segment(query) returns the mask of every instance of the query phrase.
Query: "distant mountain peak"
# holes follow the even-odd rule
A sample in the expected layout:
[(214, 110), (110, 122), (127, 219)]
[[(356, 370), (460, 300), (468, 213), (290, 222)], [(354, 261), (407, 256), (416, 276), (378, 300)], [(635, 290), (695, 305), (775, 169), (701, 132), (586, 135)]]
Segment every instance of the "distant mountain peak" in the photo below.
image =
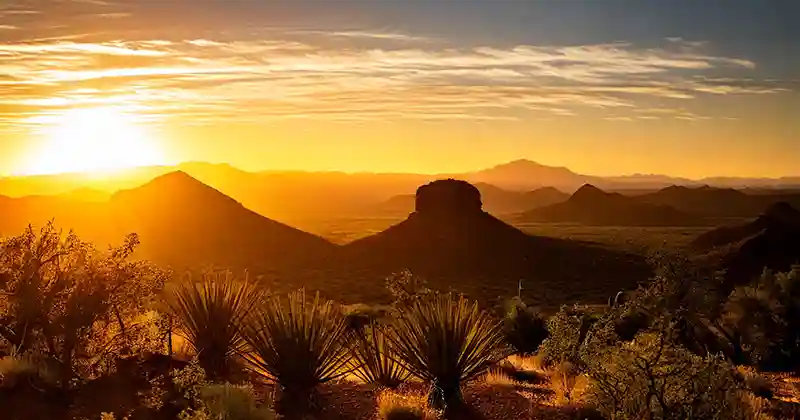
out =
[(136, 196), (150, 199), (154, 205), (165, 200), (172, 201), (179, 201), (187, 204), (192, 202), (199, 203), (226, 202), (232, 204), (241, 205), (239, 202), (210, 186), (200, 181), (183, 171), (179, 170), (159, 176), (136, 188), (121, 191), (115, 194), (113, 198)]
[(570, 199), (571, 200), (576, 201), (574, 200), (580, 201), (587, 200), (602, 199), (612, 195), (593, 185), (587, 183), (582, 186), (574, 193)]

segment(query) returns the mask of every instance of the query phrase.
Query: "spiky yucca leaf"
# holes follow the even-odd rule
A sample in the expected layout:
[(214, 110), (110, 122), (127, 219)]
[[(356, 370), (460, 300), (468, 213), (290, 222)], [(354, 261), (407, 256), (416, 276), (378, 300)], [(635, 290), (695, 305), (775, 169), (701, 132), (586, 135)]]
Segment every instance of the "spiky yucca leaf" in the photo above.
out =
[(355, 369), (352, 374), (365, 383), (372, 383), (391, 388), (395, 388), (410, 377), (410, 372), (402, 367), (397, 361), (395, 356), (389, 353), (393, 350), (388, 342), (386, 329), (390, 326), (383, 326), (373, 321), (362, 329), (353, 333), (353, 337), (350, 342), (351, 361)]
[(318, 293), (312, 301), (307, 301), (305, 292), (301, 290), (289, 295), (287, 303), (277, 298), (272, 299), (256, 311), (245, 331), (245, 336), (249, 346), (248, 352), (244, 354), (253, 371), (279, 384), (283, 393), (284, 397), (301, 399), (293, 402), (302, 402), (311, 397), (315, 387), (348, 374), (353, 369), (348, 369), (349, 354), (346, 341), (347, 337), (344, 317), (331, 301), (321, 302)]
[(178, 331), (198, 354), (198, 361), (210, 377), (218, 379), (228, 374), (230, 357), (242, 351), (246, 344), (242, 331), (247, 317), (264, 295), (255, 285), (235, 280), (230, 276), (214, 276), (201, 283), (183, 282), (176, 285), (169, 291), (165, 303), (169, 314), (174, 317)]
[(395, 324), (388, 337), (398, 361), (417, 378), (432, 382), (434, 386), (432, 390), (441, 393), (446, 403), (461, 401), (461, 385), (484, 374), (489, 367), (509, 354), (503, 339), (502, 324), (494, 320), (487, 312), (479, 310), (477, 303), (471, 304), (463, 298), (455, 298), (448, 294), (415, 300), (399, 311)]

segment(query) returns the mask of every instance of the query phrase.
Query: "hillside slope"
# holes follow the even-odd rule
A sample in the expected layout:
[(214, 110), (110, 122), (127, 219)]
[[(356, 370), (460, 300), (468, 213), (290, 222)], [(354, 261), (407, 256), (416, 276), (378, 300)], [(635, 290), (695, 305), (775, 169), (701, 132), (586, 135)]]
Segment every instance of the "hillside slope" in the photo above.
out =
[(118, 224), (138, 233), (142, 240), (142, 251), (156, 261), (182, 268), (209, 265), (260, 271), (294, 266), (328, 256), (335, 250), (335, 246), (321, 238), (264, 217), (246, 208), (233, 199), (182, 172), (175, 172), (157, 178), (141, 187), (120, 192), (114, 195), (109, 204)]

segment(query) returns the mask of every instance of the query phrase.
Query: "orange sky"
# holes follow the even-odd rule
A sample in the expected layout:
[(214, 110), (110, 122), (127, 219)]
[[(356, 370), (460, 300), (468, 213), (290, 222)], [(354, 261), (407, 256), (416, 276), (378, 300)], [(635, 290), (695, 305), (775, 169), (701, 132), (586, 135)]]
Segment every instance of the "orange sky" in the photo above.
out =
[[(422, 1), (401, 9), (342, 0), (329, 11), (319, 2), (225, 4), (210, 0), (195, 8), (115, 1), (10, 1), (0, 12), (0, 174), (190, 161), (227, 162), (245, 169), (285, 169), (436, 173), (473, 170), (520, 158), (597, 175), (656, 173), (696, 178), (718, 175), (779, 177), (799, 174), (800, 142), (800, 103), (794, 70), (800, 70), (796, 56), (784, 54), (798, 45), (737, 24), (742, 17), (729, 10), (710, 21), (695, 22), (691, 13), (673, 15), (676, 22), (653, 21), (647, 30), (625, 23), (610, 25), (619, 11), (586, 9), (585, 16), (565, 7), (506, 5), (490, 12), (484, 1), (470, 1), (457, 10)], [(644, 8), (625, 12), (657, 19), (658, 12)], [(445, 15), (461, 21), (459, 28), (443, 25)], [(528, 14), (542, 25), (513, 19)], [(558, 16), (562, 24), (553, 27), (547, 15)], [(582, 31), (565, 30), (580, 21)]]

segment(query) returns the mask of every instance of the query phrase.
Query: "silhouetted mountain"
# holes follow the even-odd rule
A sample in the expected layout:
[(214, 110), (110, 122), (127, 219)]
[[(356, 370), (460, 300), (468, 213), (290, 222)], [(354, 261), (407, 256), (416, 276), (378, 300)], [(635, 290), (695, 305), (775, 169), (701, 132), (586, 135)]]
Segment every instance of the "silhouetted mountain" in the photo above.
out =
[(800, 211), (785, 203), (779, 203), (772, 206), (763, 214), (751, 222), (737, 226), (721, 227), (705, 233), (696, 238), (692, 245), (701, 250), (710, 250), (705, 258), (726, 271), (726, 276), (737, 283), (746, 282), (759, 275), (764, 268), (782, 271), (788, 270), (794, 264), (800, 263)]
[(685, 226), (701, 224), (702, 220), (697, 217), (690, 215), (667, 206), (642, 203), (633, 198), (616, 193), (608, 193), (592, 185), (587, 184), (574, 193), (567, 201), (525, 212), (519, 216), (518, 220), (525, 222), (557, 222), (578, 223), (588, 225), (647, 226)]
[[(526, 192), (508, 191), (486, 183), (477, 183), (473, 185), (480, 191), (484, 208), (487, 212), (498, 215), (511, 214), (564, 201), (570, 196), (552, 187), (545, 187)], [(414, 211), (416, 196), (412, 194), (396, 196), (379, 205), (376, 210), (382, 212), (406, 215)]]
[(141, 187), (119, 192), (112, 197), (110, 204), (119, 225), (140, 235), (144, 254), (156, 261), (182, 268), (205, 265), (229, 268), (247, 268), (257, 272), (290, 266), (324, 257), (334, 251), (335, 246), (318, 237), (266, 218), (246, 208), (235, 200), (204, 184), (183, 172), (174, 172), (157, 178)]
[(706, 186), (692, 188), (681, 186), (672, 186), (653, 193), (637, 197), (640, 201), (653, 204), (666, 205), (685, 212), (701, 215), (723, 217), (727, 216), (750, 217), (757, 215), (764, 210), (763, 200), (736, 190), (727, 188), (717, 188)]
[(577, 174), (564, 167), (555, 167), (543, 165), (526, 159), (521, 159), (464, 175), (464, 178), (472, 182), (480, 182), (487, 183), (510, 189), (525, 190), (548, 186), (570, 191), (585, 183), (595, 179), (595, 177)]
[[(174, 166), (157, 166), (128, 169), (102, 175), (70, 174), (0, 178), (0, 194), (12, 197), (32, 195), (59, 195), (68, 194), (77, 189), (88, 188), (108, 194), (141, 185), (160, 175), (180, 170), (234, 198), (250, 209), (272, 219), (314, 230), (321, 222), (332, 218), (368, 216), (377, 203), (381, 203), (397, 195), (408, 194), (420, 185), (445, 176), (403, 173), (361, 173), (282, 171), (248, 172), (226, 164), (215, 164), (200, 162), (190, 162)], [(658, 175), (636, 175), (612, 177), (601, 177), (578, 174), (566, 168), (546, 166), (529, 160), (521, 159), (487, 169), (461, 174), (451, 174), (447, 176), (479, 183), (487, 183), (507, 191), (526, 191), (547, 186), (570, 192), (577, 190), (582, 184), (590, 183), (606, 190), (630, 192), (663, 188), (673, 184), (690, 186), (723, 184), (738, 187), (750, 186), (766, 189), (781, 187), (800, 187), (800, 178), (760, 179), (738, 178), (721, 178), (702, 181)], [(505, 204), (497, 204), (488, 191), (484, 191), (487, 211), (505, 214)], [(412, 202), (408, 196), (404, 205), (410, 210)], [(795, 203), (800, 202), (798, 195), (797, 202), (785, 197), (779, 199)], [(750, 216), (754, 216), (767, 207), (762, 207)], [(533, 209), (537, 204), (520, 210)]]
[(364, 266), (364, 270), (383, 276), (407, 268), (431, 281), (433, 287), (442, 290), (454, 289), (485, 300), (490, 300), (515, 290), (519, 279), (527, 280), (526, 286), (536, 290), (539, 298), (548, 300), (580, 295), (587, 296), (604, 296), (622, 288), (635, 286), (636, 281), (647, 278), (647, 268), (640, 258), (572, 241), (530, 236), (483, 211), (479, 190), (467, 182), (449, 179), (437, 181), (420, 187), (416, 194), (415, 211), (404, 221), (382, 232), (344, 246), (343, 264)]

